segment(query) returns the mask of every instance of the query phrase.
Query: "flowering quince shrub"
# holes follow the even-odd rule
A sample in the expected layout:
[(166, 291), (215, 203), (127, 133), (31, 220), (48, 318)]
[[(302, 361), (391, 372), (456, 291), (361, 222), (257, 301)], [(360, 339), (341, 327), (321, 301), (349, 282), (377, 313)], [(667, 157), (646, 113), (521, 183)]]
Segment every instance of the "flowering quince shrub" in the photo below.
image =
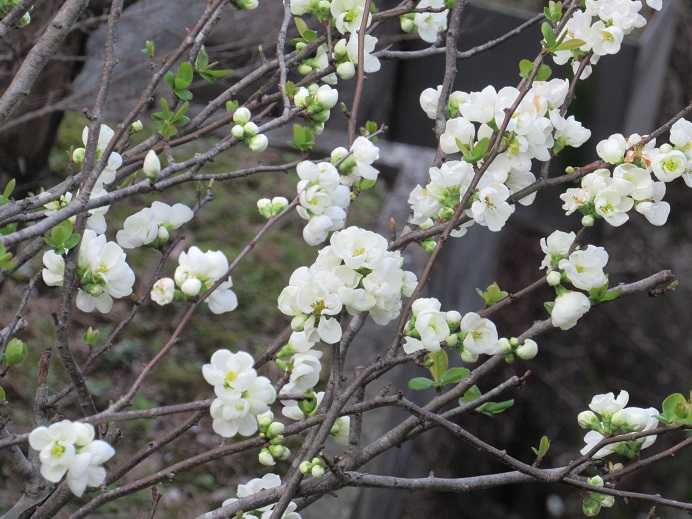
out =
[[(665, 190), (692, 184), (692, 105), (651, 134), (613, 135), (592, 146), (593, 161), (551, 178), (549, 164), (567, 148), (580, 148), (590, 141), (591, 131), (569, 113), (578, 82), (588, 78), (601, 57), (618, 53), (624, 37), (643, 27), (664, 2), (629, 0), (549, 1), (538, 18), (539, 55), (519, 61), (517, 85), (488, 85), (475, 92), (454, 91), (458, 33), (467, 2), (459, 0), (405, 0), (392, 9), (380, 9), (370, 0), (284, 0), (275, 58), (266, 58), (242, 79), (193, 111), (193, 81), (213, 82), (230, 74), (210, 58), (203, 42), (225, 8), (252, 12), (260, 7), (258, 0), (211, 0), (175, 53), (161, 60), (152, 40), (143, 49), (155, 73), (133, 110), (108, 126), (101, 115), (115, 63), (112, 57), (123, 0), (112, 0), (101, 79), (80, 146), (69, 151), (73, 174), (35, 193), (15, 196), (16, 182), (7, 183), (0, 198), (0, 275), (3, 282), (21, 268), (35, 269), (13, 319), (0, 329), (0, 383), (23, 368), (37, 375), (35, 395), (13, 400), (0, 386), (0, 454), (26, 486), (7, 517), (53, 517), (69, 504), (74, 519), (92, 516), (100, 506), (217, 459), (250, 452), (257, 468), (200, 518), (300, 519), (300, 509), (325, 494), (350, 486), (467, 492), (516, 483), (566, 484), (579, 491), (584, 515), (593, 516), (628, 499), (690, 511), (690, 502), (620, 489), (620, 477), (647, 467), (689, 445), (689, 439), (673, 440), (692, 428), (692, 401), (684, 392), (664, 396), (652, 407), (628, 407), (628, 392), (596, 394), (574, 424), (585, 430), (584, 447), (566, 465), (543, 468), (551, 443), (543, 436), (531, 461), (490, 444), (463, 427), (465, 414), (475, 412), (494, 419), (520, 402), (509, 394), (528, 377), (513, 377), (483, 392), (481, 377), (509, 363), (531, 362), (533, 371), (542, 369), (537, 337), (554, 329), (567, 331), (586, 322), (592, 308), (640, 292), (669, 290), (676, 280), (670, 271), (656, 272), (631, 283), (612, 283), (606, 269), (620, 260), (586, 238), (587, 229), (596, 225), (623, 226), (636, 211), (655, 227), (665, 225), (671, 209)], [(285, 318), (286, 328), (262, 353), (242, 344), (199, 344), (216, 350), (193, 374), (208, 383), (206, 399), (133, 407), (151, 374), (179, 341), (200, 305), (215, 319), (236, 319), (235, 308), (253, 303), (237, 299), (232, 273), (273, 229), (296, 214), (291, 222), (315, 258), (294, 270), (278, 294), (259, 289)], [(419, 106), (432, 121), (439, 148), (425, 178), (408, 196), (410, 215), (403, 230), (393, 220), (389, 237), (349, 223), (349, 210), (378, 182), (383, 126), (370, 120), (358, 129), (360, 102), (368, 80), (387, 59), (413, 59), (445, 53), (445, 74), (420, 93)], [(561, 191), (551, 198), (569, 215), (580, 214), (573, 230), (555, 230), (540, 240), (539, 280), (510, 294), (495, 283), (478, 292), (483, 302), (478, 308), (449, 308), (425, 289), (444, 244), (470, 232), (501, 232), (512, 216), (550, 186)], [(222, 250), (223, 230), (208, 250), (183, 233), (212, 197), (208, 195), (191, 207), (167, 197), (167, 188), (183, 184), (204, 185), (210, 194), (215, 184), (261, 172), (295, 170), (298, 180), (293, 193), (261, 193), (256, 206), (263, 223), (254, 237), (230, 259)], [(507, 472), (445, 480), (368, 474), (361, 468), (376, 456), (431, 429), (441, 429), (509, 467)], [(141, 307), (148, 305), (175, 329), (145, 364), (132, 366), (133, 376), (100, 403), (88, 382)], [(42, 346), (23, 342), (24, 310), (41, 279), (46, 288), (40, 296), (55, 300), (55, 343), (44, 348), (38, 368), (27, 367), (28, 351)], [(220, 444), (145, 475), (131, 473), (139, 463), (179, 438), (201, 419), (200, 427), (213, 432)], [(497, 327), (493, 318), (533, 294), (545, 300), (546, 316), (515, 336)], [(115, 426), (119, 421), (191, 414), (188, 420), (157, 437), (119, 439)], [(69, 332), (81, 327), (80, 312), (108, 314), (114, 324), (105, 343), (98, 347), (99, 329), (84, 329), (84, 342), (94, 348), (83, 366), (74, 357)], [(366, 321), (392, 329), (392, 341), (374, 345), (370, 364), (354, 367), (347, 362), (350, 346)], [(403, 393), (372, 395), (365, 387), (403, 364), (416, 374), (401, 391), (436, 391), (420, 406)], [(291, 123), (298, 160), (285, 164), (263, 164), (271, 130)], [(363, 414), (395, 406), (409, 415), (368, 444), (361, 435)], [(244, 146), (258, 158), (254, 167), (223, 174), (204, 172), (206, 164), (233, 146)], [(341, 146), (320, 154), (314, 147), (337, 105), (349, 116), (349, 128)], [(22, 68), (0, 99), (0, 122), (5, 122), (36, 79)], [(392, 26), (425, 43), (421, 50), (401, 51), (377, 40), (383, 26)], [(36, 45), (55, 46), (62, 27), (74, 28), (81, 9), (64, 10)], [(160, 198), (116, 221), (109, 208), (125, 199), (155, 191)], [(0, 13), (17, 30), (32, 21), (25, 3), (0, 1)], [(220, 128), (223, 133), (208, 150), (184, 157), (171, 150)], [(70, 379), (62, 389), (49, 387), (52, 351)], [(407, 248), (418, 246), (429, 254), (425, 267), (416, 273), (407, 264)], [(159, 256), (156, 267), (145, 271), (131, 258), (144, 247)], [(33, 402), (32, 422), (13, 424), (20, 403)], [(521, 30), (534, 30), (531, 23), (464, 54), (472, 55), (499, 44)], [(46, 64), (39, 52), (27, 55), (26, 69), (40, 69)], [(355, 83), (353, 102), (340, 104), (344, 84)], [(158, 107), (144, 123), (143, 106), (156, 94)], [(243, 87), (267, 80), (254, 94)], [(151, 136), (129, 140), (147, 126)], [(653, 456), (642, 451), (668, 443)], [(563, 69), (554, 77), (549, 62)], [(128, 446), (141, 443), (133, 458)]]

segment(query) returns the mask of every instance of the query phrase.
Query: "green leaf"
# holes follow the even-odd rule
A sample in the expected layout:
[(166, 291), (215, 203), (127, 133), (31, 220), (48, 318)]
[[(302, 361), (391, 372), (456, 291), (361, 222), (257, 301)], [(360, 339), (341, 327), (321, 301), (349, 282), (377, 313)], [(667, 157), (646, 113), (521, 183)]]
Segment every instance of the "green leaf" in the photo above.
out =
[(583, 40), (574, 38), (574, 39), (567, 40), (561, 43), (556, 47), (555, 51), (561, 51), (574, 50), (579, 48), (587, 43)]
[(544, 8), (544, 14), (547, 19), (553, 22), (558, 22), (562, 17), (562, 2), (556, 2), (551, 0), (546, 8)]
[(9, 199), (12, 194), (13, 193), (16, 186), (16, 181), (13, 177), (5, 186), (2, 196), (6, 199)]
[(502, 413), (514, 405), (514, 399), (504, 401), (500, 402), (487, 402), (477, 408), (476, 411), (485, 414), (489, 416), (493, 416)]
[(552, 314), (552, 311), (554, 307), (554, 301), (544, 302), (544, 307), (546, 311), (549, 315)]
[(481, 392), (477, 385), (474, 385), (466, 391), (460, 400), (466, 403), (472, 402), (476, 400), (482, 396)]
[(1, 385), (0, 387), (0, 402), (4, 402), (7, 400), (6, 395), (6, 393), (3, 387)]
[(4, 361), (7, 366), (12, 366), (20, 363), (27, 357), (27, 348), (25, 343), (16, 337), (9, 341), (6, 347), (4, 355)]
[(453, 367), (444, 372), (440, 378), (440, 384), (443, 385), (456, 384), (468, 376), (470, 372), (467, 368), (461, 367)]
[(175, 93), (176, 97), (183, 101), (188, 101), (192, 100), (193, 96), (192, 92), (189, 90), (176, 90)]
[(616, 299), (620, 296), (620, 291), (618, 288), (608, 289), (608, 283), (600, 287), (589, 290), (589, 296), (592, 301), (596, 303), (600, 303), (612, 301)]
[(542, 23), (541, 28), (542, 33), (548, 49), (551, 50), (556, 46), (557, 41), (555, 33), (553, 28), (551, 24), (547, 21)]
[(368, 120), (365, 124), (364, 128), (368, 135), (371, 135), (377, 132), (379, 126), (376, 121)]
[(448, 361), (448, 356), (445, 350), (441, 349), (437, 351), (428, 353), (426, 357), (426, 366), (428, 367), (435, 382), (441, 382), (441, 378), (448, 369), (449, 362)]
[(186, 62), (181, 63), (175, 76), (174, 87), (175, 85), (175, 91), (184, 90), (188, 88), (192, 82), (194, 73), (193, 67), (190, 62), (184, 61)]
[(669, 395), (665, 398), (662, 404), (662, 415), (667, 422), (672, 423), (692, 423), (692, 402), (689, 404), (684, 395), (679, 393)]
[(483, 300), (486, 306), (491, 306), (504, 299), (509, 295), (507, 291), (501, 290), (497, 282), (493, 282), (484, 292), (480, 289), (475, 289), (479, 295)]
[(552, 71), (551, 67), (545, 64), (541, 64), (535, 78), (538, 81), (547, 81), (552, 75)]
[(475, 144), (472, 150), (468, 151), (464, 151), (462, 147), (459, 146), (459, 142), (456, 143), (460, 148), (464, 156), (465, 161), (473, 164), (477, 162), (483, 158), (487, 152), (490, 146), (490, 138), (483, 138)]
[(240, 106), (238, 101), (236, 100), (230, 100), (225, 103), (226, 112), (233, 114), (239, 107)]
[(298, 31), (298, 32), (303, 38), (304, 33), (308, 31), (309, 31), (309, 27), (303, 19), (299, 17), (294, 17), (294, 22)]
[(293, 124), (293, 145), (295, 149), (306, 152), (311, 150), (315, 143), (315, 135), (313, 129), (297, 124)]
[(538, 448), (532, 446), (532, 450), (538, 459), (543, 459), (547, 454), (550, 448), (550, 439), (545, 435), (541, 437)]
[(408, 383), (408, 387), (413, 390), (422, 390), (429, 389), (433, 387), (434, 383), (431, 379), (424, 377), (416, 377), (411, 379), (410, 379)]
[(519, 66), (520, 76), (523, 78), (527, 78), (531, 73), (533, 69), (533, 62), (528, 59), (523, 59), (519, 62)]
[(198, 72), (202, 72), (207, 70), (209, 66), (209, 60), (208, 55), (204, 46), (201, 47), (196, 57), (195, 62), (195, 68)]

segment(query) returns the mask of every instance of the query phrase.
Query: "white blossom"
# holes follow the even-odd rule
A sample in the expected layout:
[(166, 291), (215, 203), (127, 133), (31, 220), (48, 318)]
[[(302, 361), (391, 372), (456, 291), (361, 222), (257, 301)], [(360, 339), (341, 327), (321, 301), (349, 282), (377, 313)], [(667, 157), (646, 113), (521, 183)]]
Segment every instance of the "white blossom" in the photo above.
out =
[(551, 312), (551, 319), (553, 326), (557, 327), (563, 330), (568, 330), (575, 326), (579, 319), (590, 310), (591, 304), (588, 297), (581, 292), (569, 291), (555, 298), (553, 309)]
[(564, 271), (570, 282), (577, 288), (584, 290), (589, 290), (602, 287), (607, 284), (608, 279), (603, 270), (608, 260), (608, 254), (604, 248), (588, 245), (585, 250), (577, 250), (571, 253), (567, 259), (562, 259), (559, 263), (559, 268)]
[(171, 303), (174, 299), (175, 293), (175, 283), (173, 279), (169, 278), (162, 278), (157, 280), (152, 287), (150, 296), (152, 300), (160, 306), (164, 306)]
[(485, 354), (490, 355), (501, 353), (501, 348), (499, 343), (497, 330), (494, 323), (488, 319), (480, 317), (477, 313), (471, 312), (464, 315), (460, 323), (460, 331), (465, 335), (463, 341), (464, 349), (475, 355)]
[[(422, 40), (431, 43), (435, 43), (439, 33), (447, 29), (447, 18), (448, 10), (445, 9), (440, 12), (424, 12), (415, 14), (414, 19), (418, 34)], [(429, 8), (440, 9), (445, 7), (444, 0), (422, 0), (417, 4), (417, 9), (422, 9)]]

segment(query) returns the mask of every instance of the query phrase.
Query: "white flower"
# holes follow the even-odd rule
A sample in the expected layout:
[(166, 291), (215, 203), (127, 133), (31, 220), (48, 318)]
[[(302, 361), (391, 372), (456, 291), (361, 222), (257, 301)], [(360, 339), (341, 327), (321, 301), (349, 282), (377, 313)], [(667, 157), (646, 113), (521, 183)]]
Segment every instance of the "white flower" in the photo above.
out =
[(614, 169), (613, 174), (614, 183), (622, 193), (625, 193), (636, 201), (642, 201), (652, 198), (654, 190), (654, 182), (651, 177), (651, 175), (647, 170), (630, 163), (626, 163), (618, 166)]
[(334, 107), (338, 101), (338, 91), (328, 85), (321, 85), (316, 92), (315, 97), (317, 101), (322, 107), (326, 109), (330, 109)]
[(627, 391), (621, 389), (616, 398), (613, 392), (594, 395), (588, 407), (594, 412), (605, 417), (609, 417), (618, 411), (625, 408), (629, 400), (629, 395)]
[(471, 214), (474, 220), (480, 225), (487, 226), (490, 231), (497, 232), (501, 230), (515, 209), (514, 205), (508, 204), (507, 199), (510, 195), (509, 189), (504, 184), (494, 184), (480, 190), (478, 194), (478, 199), (473, 202), (471, 208)]
[(442, 87), (440, 84), (436, 89), (428, 88), (422, 91), (419, 99), (420, 105), (423, 110), (430, 119), (435, 119), (437, 112), (437, 108)]
[[(585, 446), (581, 449), (580, 454), (585, 455), (598, 445), (605, 437), (599, 432), (591, 430), (586, 433), (584, 437)], [(601, 459), (613, 453), (616, 445), (611, 443), (604, 446), (591, 456), (595, 459)]]
[(628, 407), (617, 411), (612, 416), (611, 422), (614, 426), (627, 431), (643, 431), (652, 429), (658, 426), (658, 417), (660, 414), (658, 410), (652, 407), (648, 408)]
[(80, 281), (80, 288), (77, 295), (76, 304), (79, 309), (85, 312), (90, 312), (97, 308), (102, 313), (107, 313), (111, 310), (114, 298), (122, 298), (131, 294), (135, 279), (134, 273), (126, 262), (126, 255), (121, 248), (114, 242), (107, 242), (105, 235), (98, 235), (90, 230), (86, 230), (82, 237), (78, 261), (78, 274)]
[(541, 269), (548, 268), (552, 266), (557, 266), (558, 261), (567, 256), (577, 235), (573, 232), (566, 233), (562, 231), (556, 230), (546, 238), (541, 238), (540, 243), (541, 248), (545, 255), (540, 267)]
[(624, 156), (627, 149), (627, 142), (622, 134), (614, 134), (607, 139), (599, 142), (596, 147), (598, 156), (606, 162), (613, 164), (619, 164), (624, 160)]
[(45, 251), (42, 258), (44, 267), (42, 270), (42, 278), (47, 286), (62, 286), (64, 278), (65, 263), (63, 257), (51, 249)]
[(490, 355), (501, 353), (497, 330), (494, 323), (488, 319), (482, 318), (476, 313), (471, 312), (464, 315), (460, 323), (460, 331), (465, 334), (463, 342), (464, 348), (475, 355), (485, 354)]
[(157, 238), (159, 226), (154, 219), (152, 211), (149, 208), (145, 208), (126, 218), (123, 224), (123, 229), (117, 232), (116, 239), (119, 245), (124, 248), (129, 249), (136, 248), (152, 242)]
[(254, 360), (250, 354), (242, 351), (237, 353), (233, 353), (225, 348), (217, 351), (211, 356), (210, 363), (202, 365), (202, 373), (205, 380), (215, 388), (219, 386), (219, 396), (232, 396), (234, 392), (238, 391), (245, 387), (249, 381), (254, 380), (257, 376), (255, 369), (253, 368)]
[[(178, 259), (178, 266), (175, 271), (174, 278), (176, 284), (186, 295), (194, 297), (204, 290), (208, 290), (228, 272), (229, 266), (225, 255), (220, 251), (211, 251), (203, 252), (194, 245), (186, 252), (182, 252)], [(211, 312), (215, 314), (219, 314), (232, 311), (236, 308), (238, 303), (236, 295), (231, 289), (232, 285), (232, 279), (229, 275), (205, 300)]]
[(169, 278), (162, 278), (157, 280), (152, 287), (150, 296), (152, 300), (160, 306), (164, 306), (171, 303), (174, 299), (175, 293), (175, 284), (173, 279)]
[(472, 122), (484, 123), (488, 123), (494, 119), (496, 115), (496, 108), (497, 92), (493, 86), (488, 86), (479, 92), (472, 92), (459, 107), (459, 111), (463, 117)]
[[(429, 43), (435, 43), (440, 32), (446, 30), (447, 26), (447, 18), (448, 10), (446, 9), (440, 12), (430, 12), (416, 13), (414, 19), (417, 31), (421, 39)], [(417, 4), (417, 9), (431, 8), (438, 9), (444, 7), (444, 0), (422, 0)]]
[(265, 377), (244, 377), (235, 382), (236, 389), (230, 390), (223, 386), (215, 385), (215, 391), (218, 397), (210, 405), (210, 414), (213, 420), (212, 425), (213, 430), (222, 437), (231, 438), (238, 434), (245, 436), (251, 436), (257, 432), (258, 428), (256, 416), (267, 411), (276, 398), (276, 393), (270, 381)]
[(657, 153), (654, 158), (652, 165), (653, 172), (660, 181), (669, 182), (685, 174), (687, 167), (688, 160), (686, 155), (682, 151), (676, 150), (672, 150), (662, 153)]
[(575, 326), (577, 322), (583, 315), (589, 311), (591, 305), (588, 297), (580, 292), (568, 291), (555, 299), (553, 308), (551, 312), (551, 319), (553, 326), (557, 327), (563, 330), (568, 330)]
[(618, 54), (624, 37), (624, 33), (622, 29), (616, 26), (606, 26), (603, 21), (597, 21), (591, 28), (592, 33), (590, 41), (592, 49), (595, 54), (600, 56), (614, 54)]
[[(236, 492), (237, 498), (232, 498), (227, 500), (222, 503), (224, 507), (232, 504), (238, 500), (255, 494), (264, 490), (275, 488), (281, 485), (280, 476), (270, 473), (265, 475), (261, 478), (251, 480), (245, 484), (238, 485)], [(269, 504), (254, 511), (240, 514), (240, 519), (270, 519), (274, 508), (274, 504)], [(297, 506), (292, 500), (288, 505), (281, 519), (301, 519), (301, 515), (296, 512)], [(258, 516), (257, 511), (262, 515)]]
[[(373, 54), (377, 42), (377, 38), (368, 34), (365, 34), (363, 49), (364, 53), (364, 60), (363, 69), (365, 73), (374, 73), (380, 70), (381, 66), (379, 59)], [(358, 37), (357, 32), (353, 32), (350, 37), (346, 46), (349, 59), (353, 64), (358, 65)], [(357, 3), (362, 6), (362, 2), (359, 0), (351, 0)], [(340, 0), (343, 1), (350, 1), (348, 0)]]
[(671, 127), (670, 134), (670, 143), (682, 151), (687, 155), (688, 159), (692, 160), (692, 122), (685, 119), (680, 119)]
[[(111, 184), (115, 179), (116, 173), (122, 164), (123, 160), (121, 155), (112, 151), (105, 166), (98, 179), (98, 184)], [(115, 134), (113, 130), (103, 123), (100, 127), (96, 149), (99, 158), (107, 148)], [(89, 127), (84, 127), (82, 134), (82, 141), (85, 147), (87, 146), (89, 131)]]
[[(337, 30), (342, 34), (349, 33), (356, 33), (359, 29), (362, 23), (364, 4), (361, 0), (332, 0), (330, 7), (330, 11), (334, 19)], [(367, 13), (368, 19), (368, 26), (372, 19), (370, 13)]]
[(67, 474), (66, 481), (71, 491), (78, 497), (82, 496), (87, 486), (96, 487), (103, 485), (106, 478), (106, 473), (102, 465), (110, 459), (115, 453), (114, 449), (106, 442), (101, 440), (95, 440), (95, 430), (91, 424), (63, 420), (48, 427), (42, 426), (36, 428), (29, 434), (29, 443), (32, 449), (39, 451), (39, 458), (41, 462), (40, 472), (45, 479), (53, 483), (57, 483)]
[(342, 184), (348, 185), (352, 185), (361, 178), (373, 181), (377, 180), (379, 172), (372, 164), (379, 159), (379, 148), (367, 138), (363, 136), (359, 136), (355, 140), (351, 147), (350, 151), (353, 162), (353, 168), (348, 175), (342, 176), (340, 180)]
[(146, 155), (144, 160), (142, 169), (145, 176), (150, 179), (156, 179), (159, 175), (161, 171), (161, 164), (157, 154), (154, 150), (149, 150)]
[(594, 199), (594, 205), (596, 213), (605, 219), (611, 225), (616, 227), (625, 223), (630, 217), (626, 214), (634, 206), (634, 201), (630, 197), (626, 195), (614, 185), (599, 192)]
[(332, 235), (330, 242), (332, 248), (332, 252), (337, 256), (342, 259), (346, 266), (354, 270), (358, 270), (363, 268), (371, 270), (375, 269), (388, 247), (387, 240), (379, 234), (353, 226)]
[(415, 322), (413, 329), (419, 338), (409, 336), (405, 338), (405, 342), (403, 346), (404, 351), (408, 354), (424, 349), (428, 351), (436, 351), (440, 349), (440, 345), (450, 334), (450, 329), (447, 320), (447, 313), (440, 311), (440, 304), (439, 300), (432, 298), (423, 298), (415, 300), (412, 306), (412, 315)]
[(650, 199), (642, 201), (636, 204), (635, 210), (644, 216), (652, 225), (661, 226), (665, 224), (670, 213), (670, 204), (662, 200), (665, 194), (665, 183), (661, 182), (654, 182), (652, 188), (652, 194)]
[(574, 148), (578, 148), (591, 138), (591, 131), (583, 126), (580, 122), (575, 119), (574, 116), (570, 116), (566, 119), (561, 116), (559, 110), (554, 110), (550, 112), (550, 120), (555, 130), (555, 140), (565, 146), (569, 146)]
[(601, 287), (607, 284), (608, 279), (603, 270), (608, 260), (608, 254), (604, 248), (588, 245), (585, 250), (577, 250), (571, 253), (568, 259), (562, 259), (559, 263), (559, 268), (564, 271), (567, 277), (575, 287), (587, 291), (592, 289)]
[(476, 135), (475, 128), (473, 124), (463, 117), (458, 117), (447, 120), (444, 133), (440, 137), (440, 147), (444, 153), (449, 154), (460, 152), (460, 145), (472, 146)]
[(238, 307), (238, 300), (235, 292), (231, 290), (232, 284), (232, 280), (230, 276), (226, 281), (222, 282), (205, 300), (210, 311), (215, 314), (221, 314), (233, 311)]
[(282, 394), (292, 395), (299, 394), (305, 394), (319, 383), (321, 371), (321, 365), (320, 360), (322, 352), (311, 350), (304, 353), (295, 354), (292, 358), (292, 368), (288, 383), (285, 384), (281, 390)]
[(530, 360), (536, 357), (538, 350), (538, 345), (533, 339), (527, 339), (516, 349), (516, 353), (518, 357), (524, 360)]

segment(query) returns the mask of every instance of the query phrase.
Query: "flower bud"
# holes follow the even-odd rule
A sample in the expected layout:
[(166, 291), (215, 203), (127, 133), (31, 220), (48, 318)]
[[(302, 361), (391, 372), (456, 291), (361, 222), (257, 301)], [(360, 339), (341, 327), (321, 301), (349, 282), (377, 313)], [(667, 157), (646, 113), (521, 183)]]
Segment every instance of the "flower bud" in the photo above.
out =
[(416, 25), (414, 19), (407, 15), (400, 16), (400, 26), (402, 31), (406, 33), (410, 33), (416, 30)]
[(242, 125), (246, 125), (250, 121), (251, 117), (251, 113), (249, 109), (245, 107), (240, 107), (233, 113), (233, 121), (238, 124)]
[(593, 429), (597, 427), (599, 423), (599, 421), (595, 413), (589, 410), (579, 412), (577, 419), (579, 426), (584, 429)]
[(86, 150), (85, 149), (80, 147), (73, 150), (72, 157), (73, 162), (77, 164), (81, 164), (84, 161), (85, 157)]
[(327, 109), (331, 109), (337, 104), (338, 100), (338, 91), (328, 85), (321, 85), (317, 91), (316, 95), (316, 99), (318, 103)]
[(346, 57), (348, 53), (347, 48), (347, 43), (345, 39), (341, 39), (334, 45), (334, 57), (338, 59)]
[(282, 461), (286, 459), (290, 456), (290, 450), (282, 445), (272, 445), (269, 447), (269, 451), (274, 458)]
[(248, 145), (251, 151), (256, 152), (262, 152), (266, 150), (268, 146), (268, 138), (263, 134), (258, 134), (251, 138)]
[(325, 473), (325, 472), (324, 468), (320, 465), (314, 465), (311, 470), (311, 475), (316, 478), (322, 477)]
[(181, 287), (181, 291), (187, 296), (194, 297), (198, 295), (201, 291), (202, 285), (201, 281), (198, 278), (192, 277), (184, 281)]
[(257, 201), (257, 207), (260, 215), (268, 219), (272, 216), (272, 206), (271, 201), (267, 198), (262, 198)]
[(154, 150), (149, 150), (145, 157), (143, 165), (143, 172), (145, 176), (151, 180), (156, 179), (159, 175), (161, 170), (161, 166), (159, 158)]
[(516, 353), (518, 357), (524, 360), (530, 360), (536, 357), (538, 352), (538, 348), (537, 344), (534, 340), (530, 339), (526, 339), (523, 344), (516, 349)]
[(549, 286), (553, 287), (559, 285), (561, 281), (561, 275), (559, 272), (555, 271), (551, 271), (546, 275), (546, 280)]
[(507, 354), (512, 352), (512, 347), (508, 338), (500, 338), (498, 342), (498, 346), (499, 346), (502, 353)]
[(144, 126), (141, 120), (136, 120), (131, 124), (130, 129), (132, 133), (137, 133), (143, 130)]
[(300, 87), (294, 96), (294, 103), (296, 107), (300, 108), (304, 108), (307, 106), (310, 95), (308, 89), (304, 87)]
[(272, 198), (271, 202), (272, 210), (272, 215), (274, 216), (280, 213), (285, 210), (289, 203), (285, 197), (279, 196)]
[(291, 328), (295, 331), (302, 331), (304, 327), (304, 325), (308, 318), (307, 316), (303, 314), (299, 314), (292, 318), (291, 323), (290, 322)]
[(269, 427), (271, 424), (273, 420), (273, 413), (270, 411), (257, 415), (257, 419), (259, 427), (262, 428)]
[(450, 328), (454, 328), (458, 327), (459, 323), (460, 323), (462, 318), (461, 314), (457, 311), (447, 311), (446, 314), (446, 320)]
[(159, 226), (157, 234), (157, 238), (163, 243), (167, 242), (170, 238), (170, 234), (166, 226)]
[(592, 477), (587, 480), (587, 484), (591, 486), (598, 487), (602, 487), (604, 486), (604, 482), (601, 476), (597, 475)]
[(302, 461), (299, 466), (299, 471), (303, 474), (305, 475), (312, 470), (312, 464), (308, 461)]
[(239, 139), (239, 140), (243, 138), (245, 133), (243, 125), (237, 124), (231, 128), (231, 134), (234, 138)]
[(311, 73), (312, 71), (312, 66), (308, 63), (304, 62), (299, 65), (297, 70), (299, 74), (303, 75), (307, 75)]
[(99, 330), (97, 330), (89, 326), (85, 332), (83, 338), (85, 343), (90, 346), (94, 346), (98, 341), (100, 334)]
[(595, 221), (593, 216), (591, 215), (584, 215), (581, 221), (582, 226), (587, 227), (591, 227), (594, 225)]
[(272, 455), (268, 449), (264, 448), (260, 452), (258, 456), (258, 460), (260, 464), (267, 466), (274, 466), (276, 463)]
[(15, 365), (23, 362), (27, 355), (27, 348), (25, 343), (21, 340), (15, 337), (9, 341), (6, 347), (4, 355), (4, 361), (7, 366)]
[(244, 132), (246, 137), (251, 137), (256, 135), (259, 131), (259, 129), (257, 125), (253, 122), (249, 122), (244, 125)]
[(436, 241), (432, 239), (427, 239), (422, 242), (421, 243), (422, 248), (428, 253), (432, 253), (436, 247), (437, 245)]
[(337, 75), (343, 80), (348, 80), (354, 77), (356, 71), (355, 66), (352, 62), (348, 61), (339, 64), (336, 69)]
[(472, 352), (465, 348), (461, 353), (460, 356), (463, 362), (472, 363), (477, 361), (479, 356), (478, 354)]
[(270, 437), (274, 437), (283, 434), (285, 427), (284, 423), (278, 422), (272, 422), (269, 426), (267, 430), (267, 435)]
[(331, 152), (330, 159), (331, 163), (335, 165), (343, 161), (346, 156), (348, 156), (349, 151), (343, 147), (337, 147)]

